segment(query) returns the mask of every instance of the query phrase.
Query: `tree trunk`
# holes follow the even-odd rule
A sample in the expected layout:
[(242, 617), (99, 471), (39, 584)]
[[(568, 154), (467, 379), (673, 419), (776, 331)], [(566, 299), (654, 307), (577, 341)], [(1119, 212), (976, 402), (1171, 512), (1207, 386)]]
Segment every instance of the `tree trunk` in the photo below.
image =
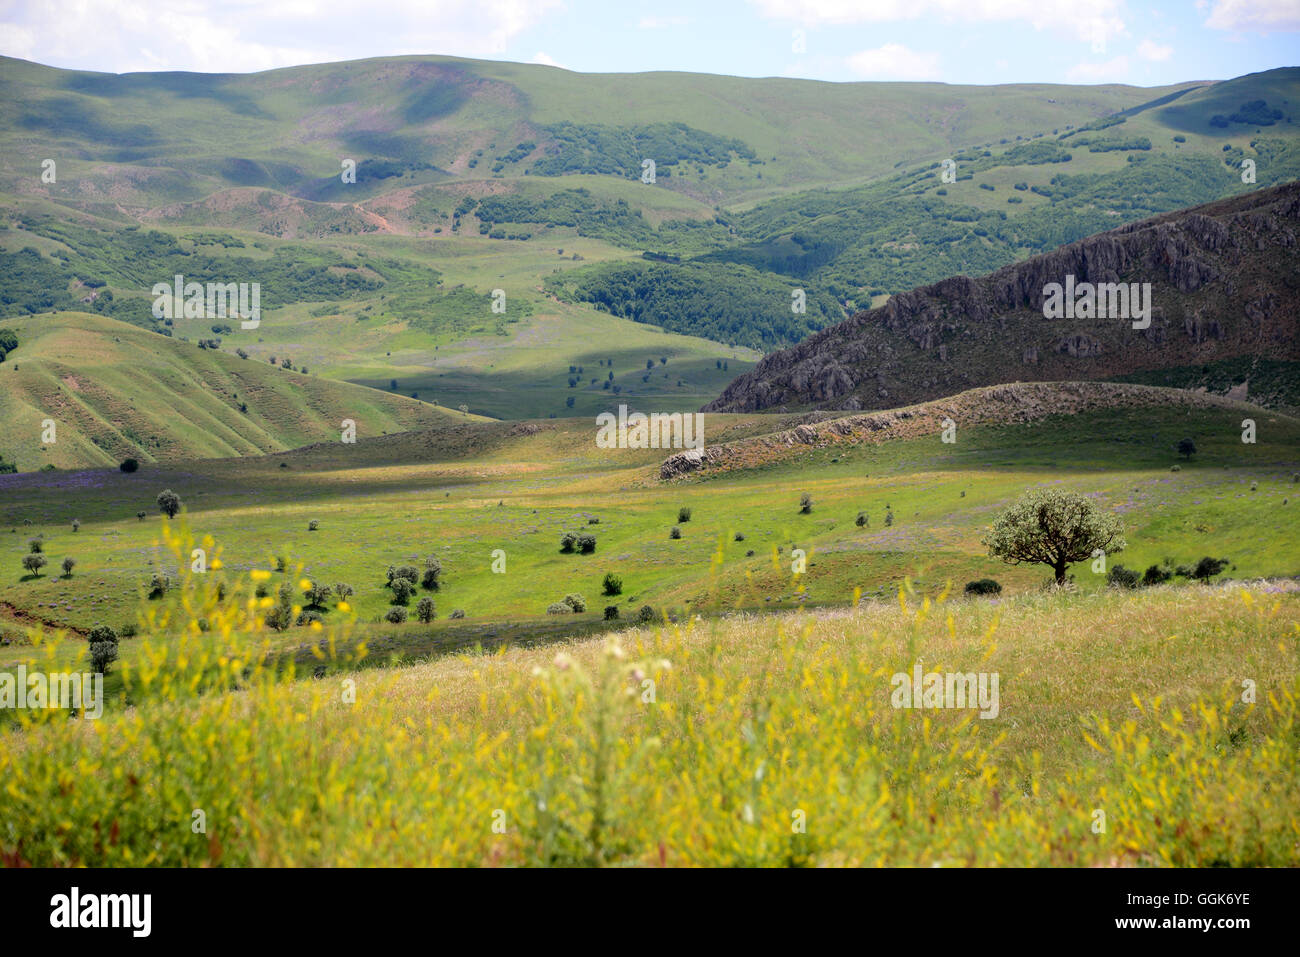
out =
[(1057, 586), (1063, 586), (1066, 582), (1066, 562), (1062, 560), (1053, 566), (1055, 575), (1055, 582)]

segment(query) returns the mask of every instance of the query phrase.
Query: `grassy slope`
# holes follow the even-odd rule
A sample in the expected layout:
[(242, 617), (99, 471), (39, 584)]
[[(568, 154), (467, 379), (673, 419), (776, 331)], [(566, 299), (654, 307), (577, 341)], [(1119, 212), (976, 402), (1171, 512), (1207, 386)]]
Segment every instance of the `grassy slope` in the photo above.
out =
[[(1277, 521), (1300, 504), (1292, 473), (1300, 469), (1300, 422), (1232, 402), (1209, 408), (1185, 408), (1173, 392), (1164, 406), (1049, 417), (1028, 425), (965, 427), (956, 446), (925, 436), (870, 445), (815, 447), (747, 469), (677, 484), (658, 480), (659, 451), (597, 450), (592, 420), (543, 421), (533, 436), (508, 423), (473, 424), (382, 437), (346, 447), (336, 442), (277, 456), (148, 467), (133, 476), (110, 472), (8, 476), (0, 532), (0, 600), (56, 623), (84, 627), (130, 621), (139, 586), (154, 569), (174, 573), (158, 550), (156, 520), (135, 520), (164, 486), (182, 495), (194, 535), (212, 537), (232, 572), (271, 567), (276, 554), (301, 563), (308, 577), (356, 586), (355, 605), (368, 633), (391, 636), (394, 650), (415, 654), (459, 641), (473, 625), (472, 637), (490, 638), (483, 625), (542, 622), (546, 606), (573, 591), (586, 595), (589, 612), (571, 620), (579, 631), (614, 603), (625, 619), (644, 603), (676, 613), (844, 604), (855, 590), (886, 600), (907, 576), (926, 591), (994, 576), (1012, 593), (1037, 588), (1047, 570), (1007, 567), (987, 557), (980, 541), (998, 510), (1027, 488), (1047, 482), (1095, 494), (1127, 522), (1130, 551), (1110, 559), (1140, 569), (1168, 557), (1183, 565), (1208, 554), (1232, 558), (1236, 577), (1300, 574), (1293, 523)], [(389, 564), (416, 563), (436, 554), (445, 568), (445, 585), (435, 596), (439, 619), (432, 626), (376, 624), (389, 605), (383, 572)], [(789, 426), (791, 416), (706, 416), (710, 445)], [(29, 536), (44, 533), (51, 574), (27, 579), (19, 565)], [(591, 557), (557, 553), (562, 531), (595, 532), (600, 545)], [(1200, 452), (1176, 472), (1174, 444), (1192, 436)], [(612, 571), (624, 577), (623, 595), (601, 597), (602, 575)], [(1258, 421), (1259, 443), (1242, 445), (1239, 421), (1248, 413)], [(809, 553), (808, 574), (792, 580), (790, 548)], [(1083, 563), (1073, 570), (1085, 591), (1105, 586)], [(668, 538), (682, 505), (694, 509), (679, 541)], [(70, 580), (52, 574), (65, 553), (80, 562)], [(492, 572), (493, 549), (507, 554), (505, 577)], [(803, 490), (817, 502), (811, 515), (798, 514)], [(468, 613), (464, 625), (446, 619), (455, 607)], [(871, 518), (866, 529), (853, 524), (859, 509)], [(896, 521), (884, 526), (886, 506)]]
[[(252, 455), (297, 447), (312, 442), (339, 440), (342, 419), (354, 419), (359, 436), (430, 426), (464, 416), (402, 397), (272, 367), (267, 363), (207, 350), (103, 317), (84, 313), (61, 313), (3, 322), (18, 333), (21, 345), (0, 368), (0, 418), (7, 424), (0, 445), (0, 455), (27, 471), (48, 463), (62, 468), (113, 465), (131, 455), (146, 463), (211, 456)], [(55, 443), (41, 443), (42, 421), (48, 417), (56, 421)]]

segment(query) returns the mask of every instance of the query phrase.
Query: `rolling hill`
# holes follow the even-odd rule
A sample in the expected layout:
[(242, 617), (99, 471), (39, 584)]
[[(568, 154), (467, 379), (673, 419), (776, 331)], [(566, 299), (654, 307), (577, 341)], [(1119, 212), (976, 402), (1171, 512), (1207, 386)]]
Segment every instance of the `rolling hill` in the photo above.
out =
[[(343, 419), (353, 419), (359, 437), (465, 420), (467, 416), (405, 397), (325, 379), (185, 343), (101, 316), (81, 313), (59, 313), (2, 323), (17, 333), (21, 345), (0, 364), (0, 417), (6, 424), (0, 439), (0, 456), (25, 471), (48, 465), (63, 468), (115, 466), (128, 456), (149, 463), (199, 457), (264, 454), (322, 441), (340, 441)], [(44, 420), (55, 422), (54, 442), (42, 442)]]

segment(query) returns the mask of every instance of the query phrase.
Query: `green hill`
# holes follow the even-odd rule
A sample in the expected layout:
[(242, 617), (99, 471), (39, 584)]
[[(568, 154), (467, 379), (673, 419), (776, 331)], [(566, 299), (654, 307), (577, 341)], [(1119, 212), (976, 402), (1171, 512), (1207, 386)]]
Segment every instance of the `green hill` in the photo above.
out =
[[(0, 417), (6, 424), (0, 439), (0, 457), (26, 472), (48, 464), (61, 468), (114, 466), (129, 456), (146, 463), (188, 458), (262, 454), (324, 441), (340, 441), (343, 419), (353, 419), (360, 437), (465, 420), (464, 415), (400, 396), (300, 373), (161, 336), (104, 317), (81, 313), (60, 313), (3, 322), (18, 335), (20, 345), (0, 366)], [(55, 421), (54, 442), (42, 442), (43, 420)]]

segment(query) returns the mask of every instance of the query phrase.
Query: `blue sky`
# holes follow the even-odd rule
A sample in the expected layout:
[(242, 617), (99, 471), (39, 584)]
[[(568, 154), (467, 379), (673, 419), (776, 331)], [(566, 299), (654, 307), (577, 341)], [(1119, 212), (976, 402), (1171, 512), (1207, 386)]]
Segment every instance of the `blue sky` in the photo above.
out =
[(308, 63), (415, 53), (436, 53), (556, 65), (581, 72), (693, 71), (749, 76), (788, 76), (827, 80), (923, 80), (978, 84), (1021, 82), (1164, 84), (1186, 80), (1221, 79), (1275, 67), (1300, 64), (1300, 0), (1195, 0), (1148, 2), (1117, 0), (708, 0), (631, 3), (614, 0), (368, 0), (0, 0), (0, 53), (64, 67), (105, 71), (170, 70), (242, 72)]

